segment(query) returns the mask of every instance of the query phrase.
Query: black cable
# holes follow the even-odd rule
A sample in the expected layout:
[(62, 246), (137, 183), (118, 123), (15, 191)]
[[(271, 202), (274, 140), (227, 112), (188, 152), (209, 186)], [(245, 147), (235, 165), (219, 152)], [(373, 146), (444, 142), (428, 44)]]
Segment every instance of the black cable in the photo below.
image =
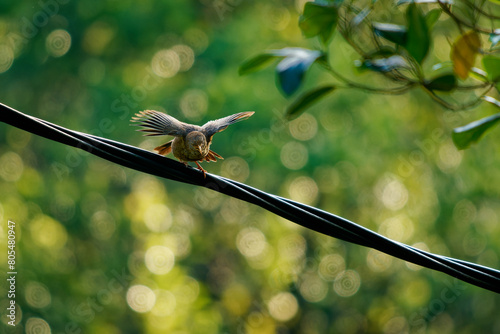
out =
[(79, 148), (110, 161), (135, 170), (176, 181), (194, 185), (202, 186), (256, 205), (307, 228), (345, 241), (372, 248), (387, 254), (415, 264), (442, 272), (466, 282), (500, 294), (500, 271), (495, 269), (464, 261), (427, 252), (408, 245), (391, 240), (362, 226), (356, 224), (348, 220), (317, 208), (264, 192), (260, 190), (232, 180), (207, 173), (206, 179), (201, 172), (193, 168), (187, 167), (176, 161), (142, 149), (112, 140), (67, 129), (58, 125), (27, 115), (0, 103), (0, 121), (37, 135), (68, 145)]

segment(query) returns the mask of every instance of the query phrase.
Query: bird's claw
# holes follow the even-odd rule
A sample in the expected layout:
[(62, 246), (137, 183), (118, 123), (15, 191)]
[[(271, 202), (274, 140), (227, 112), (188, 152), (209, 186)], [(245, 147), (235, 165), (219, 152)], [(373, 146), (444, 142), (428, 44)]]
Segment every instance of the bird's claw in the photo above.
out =
[(196, 165), (197, 165), (199, 170), (203, 172), (203, 175), (205, 179), (206, 177), (206, 172), (197, 161), (195, 161)]

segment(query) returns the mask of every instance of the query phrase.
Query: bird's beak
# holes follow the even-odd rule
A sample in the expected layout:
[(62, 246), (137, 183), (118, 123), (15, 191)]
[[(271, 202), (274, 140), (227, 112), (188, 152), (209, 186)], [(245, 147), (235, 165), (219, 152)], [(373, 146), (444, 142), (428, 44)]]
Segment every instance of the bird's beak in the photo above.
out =
[(202, 154), (202, 150), (201, 145), (198, 145), (196, 146), (200, 154)]

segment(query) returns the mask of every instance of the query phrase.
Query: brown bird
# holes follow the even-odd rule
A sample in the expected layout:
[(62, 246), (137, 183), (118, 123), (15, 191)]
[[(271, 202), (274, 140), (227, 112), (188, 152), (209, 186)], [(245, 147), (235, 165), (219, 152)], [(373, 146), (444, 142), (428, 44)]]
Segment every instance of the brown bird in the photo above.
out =
[(222, 131), (232, 124), (248, 118), (255, 113), (252, 111), (242, 112), (219, 119), (210, 121), (201, 126), (184, 123), (167, 114), (152, 110), (145, 110), (135, 114), (131, 121), (139, 124), (134, 124), (145, 128), (136, 131), (146, 132), (145, 136), (151, 136), (170, 135), (175, 137), (174, 139), (153, 149), (163, 156), (171, 152), (174, 156), (187, 166), (187, 161), (194, 161), (206, 178), (206, 172), (197, 161), (214, 161), (224, 158), (210, 149), (211, 142), (214, 134)]

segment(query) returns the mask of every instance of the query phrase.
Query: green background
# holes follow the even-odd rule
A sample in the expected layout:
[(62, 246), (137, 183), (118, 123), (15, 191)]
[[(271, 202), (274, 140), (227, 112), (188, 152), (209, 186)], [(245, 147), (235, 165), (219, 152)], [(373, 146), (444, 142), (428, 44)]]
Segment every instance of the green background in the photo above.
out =
[[(281, 117), (290, 102), (280, 95), (271, 69), (239, 78), (238, 65), (263, 50), (294, 46), (314, 48), (314, 42), (304, 39), (297, 24), (303, 2), (216, 0), (184, 1), (50, 1), (44, 2), (3, 1), (0, 7), (0, 102), (26, 113), (74, 130), (90, 133), (150, 150), (164, 142), (164, 138), (141, 136), (128, 122), (138, 110), (155, 109), (169, 113), (180, 120), (198, 124), (241, 111), (255, 110), (255, 115), (215, 136), (212, 148), (226, 160), (203, 165), (206, 170), (337, 214), (391, 238), (436, 253), (499, 268), (500, 234), (498, 131), (492, 131), (478, 144), (465, 151), (456, 151), (450, 136), (451, 129), (492, 113), (494, 107), (484, 105), (472, 111), (451, 113), (437, 106), (421, 90), (400, 96), (369, 95), (359, 91), (339, 90), (294, 121), (287, 122)], [(0, 252), (0, 268), (7, 273), (7, 220), (16, 222), (17, 327), (6, 326), (7, 286), (4, 278), (0, 286), (1, 331), (35, 333), (441, 333), (500, 332), (500, 296), (442, 274), (307, 230), (257, 207), (208, 190), (168, 181), (126, 169), (76, 149), (0, 124)], [(353, 69), (355, 54), (337, 34), (331, 44), (330, 60), (336, 68), (362, 82), (372, 78)], [(311, 88), (328, 79), (313, 66), (304, 84)], [(450, 52), (446, 42), (431, 51), (436, 58), (447, 58)]]

